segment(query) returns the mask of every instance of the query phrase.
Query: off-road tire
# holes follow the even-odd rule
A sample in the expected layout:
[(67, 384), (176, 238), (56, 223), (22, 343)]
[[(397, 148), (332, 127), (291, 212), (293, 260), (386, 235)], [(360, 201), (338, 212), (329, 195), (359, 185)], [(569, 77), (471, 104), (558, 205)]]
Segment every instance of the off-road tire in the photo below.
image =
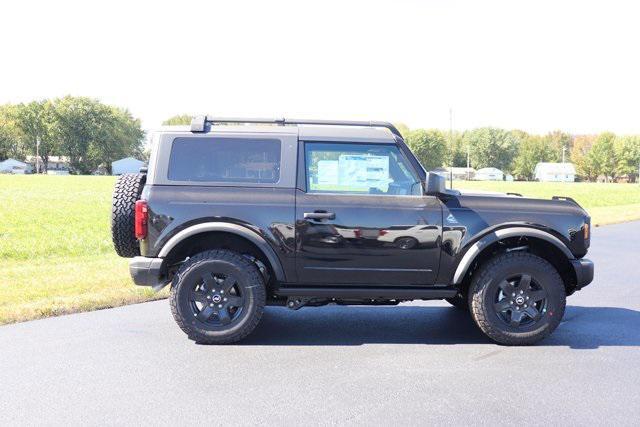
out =
[(469, 311), (469, 299), (461, 295), (457, 295), (454, 297), (450, 298), (446, 298), (446, 301), (454, 307), (461, 310), (468, 311)]
[[(566, 290), (562, 279), (555, 268), (547, 261), (530, 253), (522, 252), (512, 252), (499, 255), (491, 259), (479, 269), (472, 279), (470, 287), (470, 307), (472, 317), (480, 329), (490, 338), (498, 343), (506, 345), (531, 345), (547, 337), (557, 328), (564, 314), (566, 302)], [(496, 311), (491, 307), (495, 304), (492, 299), (497, 286), (506, 278), (518, 274), (527, 274), (543, 288), (547, 296), (547, 308), (542, 314), (539, 320), (528, 327), (512, 327), (501, 320)]]
[(146, 174), (124, 174), (119, 176), (114, 189), (112, 201), (111, 230), (113, 243), (117, 254), (122, 257), (130, 258), (140, 255), (140, 249), (139, 242), (135, 237), (134, 227), (135, 215), (135, 203), (139, 199), (146, 180)]
[[(253, 331), (261, 319), (266, 301), (266, 290), (263, 276), (255, 264), (240, 254), (227, 250), (210, 250), (193, 256), (183, 263), (173, 278), (169, 300), (173, 317), (178, 325), (187, 335), (189, 339), (201, 344), (227, 344), (240, 341)], [(213, 327), (201, 322), (195, 317), (188, 304), (188, 295), (192, 288), (194, 282), (200, 275), (209, 271), (213, 272), (222, 270), (231, 272), (237, 279), (237, 286), (241, 287), (246, 302), (240, 317), (228, 325)]]

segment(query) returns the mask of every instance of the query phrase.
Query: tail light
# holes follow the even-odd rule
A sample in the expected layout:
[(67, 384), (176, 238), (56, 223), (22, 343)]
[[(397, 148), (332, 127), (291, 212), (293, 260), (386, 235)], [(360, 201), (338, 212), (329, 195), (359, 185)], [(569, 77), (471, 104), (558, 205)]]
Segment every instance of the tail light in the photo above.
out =
[(146, 238), (147, 234), (148, 214), (148, 208), (146, 200), (138, 200), (135, 204), (135, 235), (136, 239), (140, 240)]
[(379, 232), (379, 236), (385, 236), (388, 232), (388, 230), (384, 229), (380, 229)]

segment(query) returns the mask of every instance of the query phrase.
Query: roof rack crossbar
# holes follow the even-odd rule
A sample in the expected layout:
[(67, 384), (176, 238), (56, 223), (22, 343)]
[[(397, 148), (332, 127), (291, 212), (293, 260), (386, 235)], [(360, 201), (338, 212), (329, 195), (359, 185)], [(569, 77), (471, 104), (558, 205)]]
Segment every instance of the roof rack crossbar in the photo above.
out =
[(326, 125), (349, 126), (354, 126), (377, 127), (389, 129), (395, 135), (402, 138), (402, 136), (398, 129), (391, 123), (382, 121), (354, 121), (332, 120), (293, 119), (279, 118), (224, 118), (208, 116), (197, 116), (192, 119), (191, 128), (191, 132), (205, 132), (207, 124), (211, 125), (215, 124), (230, 123), (244, 123), (285, 125)]

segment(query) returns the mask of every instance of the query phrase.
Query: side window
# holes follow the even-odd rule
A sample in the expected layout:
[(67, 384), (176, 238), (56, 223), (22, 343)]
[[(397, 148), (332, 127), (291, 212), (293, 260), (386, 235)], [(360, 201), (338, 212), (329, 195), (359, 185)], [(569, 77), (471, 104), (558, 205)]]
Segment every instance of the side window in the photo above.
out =
[(395, 145), (377, 144), (335, 143), (314, 143), (306, 142), (305, 147), (305, 154), (307, 191), (311, 193), (336, 193), (390, 195), (422, 195), (422, 189), (418, 179), (407, 160)]
[(176, 138), (172, 144), (168, 172), (168, 179), (172, 181), (225, 182), (260, 183), (275, 183), (279, 181), (280, 175), (281, 141), (277, 139), (255, 139), (202, 137), (204, 138)]

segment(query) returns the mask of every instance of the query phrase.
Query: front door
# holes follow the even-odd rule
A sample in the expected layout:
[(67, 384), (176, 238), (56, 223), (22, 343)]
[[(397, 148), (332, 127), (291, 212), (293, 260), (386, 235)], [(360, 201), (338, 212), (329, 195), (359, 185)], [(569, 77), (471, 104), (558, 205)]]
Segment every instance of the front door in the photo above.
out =
[(300, 161), (304, 163), (304, 173), (299, 175), (302, 181), (296, 193), (296, 266), (299, 282), (306, 284), (329, 285), (346, 285), (353, 284), (389, 286), (427, 285), (434, 283), (439, 265), (442, 217), (441, 203), (437, 198), (424, 195), (416, 172), (396, 145), (376, 143), (369, 144), (337, 142), (333, 143), (305, 142)]

